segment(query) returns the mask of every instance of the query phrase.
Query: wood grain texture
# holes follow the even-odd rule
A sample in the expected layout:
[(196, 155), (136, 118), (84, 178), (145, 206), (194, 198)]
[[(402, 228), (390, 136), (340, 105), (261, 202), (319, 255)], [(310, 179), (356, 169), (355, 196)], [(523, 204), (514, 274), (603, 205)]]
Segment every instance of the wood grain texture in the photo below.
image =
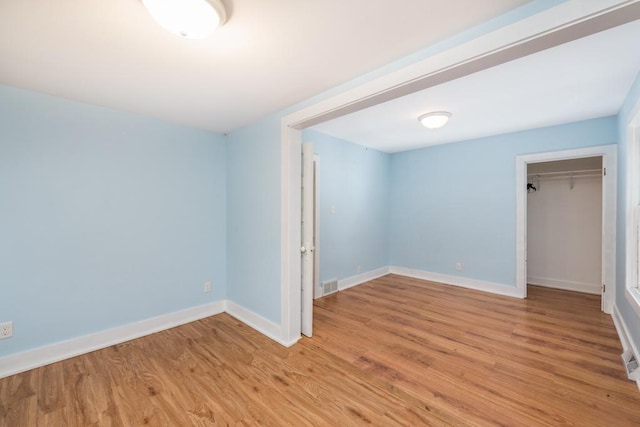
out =
[(315, 302), (314, 339), (304, 338), (290, 349), (284, 348), (226, 314), (209, 318), (0, 380), (0, 426), (175, 426), (252, 425), (273, 426), (352, 425), (417, 426), (421, 425), (590, 426), (640, 426), (640, 395), (634, 383), (627, 380), (620, 359), (621, 348), (610, 317), (599, 312), (599, 297), (530, 286), (527, 301), (390, 275)]

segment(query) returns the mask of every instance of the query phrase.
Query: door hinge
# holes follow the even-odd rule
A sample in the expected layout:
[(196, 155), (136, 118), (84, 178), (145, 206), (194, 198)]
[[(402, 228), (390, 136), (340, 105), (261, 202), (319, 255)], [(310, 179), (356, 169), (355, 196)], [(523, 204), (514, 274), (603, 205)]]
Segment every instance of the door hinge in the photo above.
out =
[(602, 286), (602, 292), (605, 293), (606, 291), (606, 284), (603, 283)]
[(603, 176), (606, 176), (606, 168), (603, 168)]

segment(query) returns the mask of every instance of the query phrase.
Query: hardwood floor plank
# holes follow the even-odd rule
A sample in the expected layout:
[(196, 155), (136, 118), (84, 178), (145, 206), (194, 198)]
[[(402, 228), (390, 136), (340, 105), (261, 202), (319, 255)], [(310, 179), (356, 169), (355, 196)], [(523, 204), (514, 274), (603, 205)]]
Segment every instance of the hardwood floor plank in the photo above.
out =
[[(454, 288), (411, 279), (387, 276), (357, 289), (358, 297), (351, 301), (344, 295), (332, 302), (345, 311), (358, 308), (346, 304), (357, 301), (358, 306), (369, 304), (364, 310), (375, 310), (374, 329), (388, 345), (380, 350), (361, 351), (361, 365), (399, 386), (413, 391), (418, 395), (431, 393), (444, 404), (443, 409), (453, 411), (462, 418), (483, 424), (487, 420), (480, 416), (481, 407), (496, 401), (499, 407), (512, 408), (522, 419), (510, 419), (507, 424), (538, 425), (573, 424), (577, 418), (588, 425), (606, 424), (607, 412), (616, 413), (612, 400), (628, 409), (628, 414), (619, 416), (620, 425), (635, 425), (640, 418), (638, 407), (638, 394), (633, 383), (627, 381), (619, 359), (621, 350), (611, 319), (599, 311), (599, 300), (593, 296), (531, 287), (529, 300), (522, 301)], [(417, 343), (421, 349), (420, 358), (430, 358), (430, 378), (439, 377), (437, 389), (428, 387), (427, 379), (414, 372), (421, 368), (395, 349), (404, 342)], [(467, 385), (470, 381), (474, 387), (465, 390), (465, 404), (452, 398), (456, 386), (448, 388), (447, 383)], [(341, 325), (328, 299), (320, 307), (335, 314), (331, 327), (316, 333), (330, 335)], [(373, 322), (364, 322), (359, 327), (349, 326), (359, 332), (371, 326)], [(501, 418), (487, 424), (498, 424), (509, 417), (499, 411)], [(532, 401), (531, 408), (517, 400)], [(437, 304), (428, 304), (425, 299), (436, 299)], [(430, 309), (416, 313), (416, 308), (427, 307)], [(618, 391), (622, 386), (626, 399)], [(415, 328), (409, 325), (413, 318)]]
[(640, 425), (640, 393), (633, 382), (627, 380), (620, 358), (621, 348), (610, 317), (600, 312), (598, 296), (529, 286), (529, 299), (522, 300), (398, 276), (390, 275), (314, 302), (314, 338), (304, 338), (291, 348), (283, 348), (225, 313), (0, 380), (0, 426), (277, 426), (370, 425), (395, 426), (635, 426)]

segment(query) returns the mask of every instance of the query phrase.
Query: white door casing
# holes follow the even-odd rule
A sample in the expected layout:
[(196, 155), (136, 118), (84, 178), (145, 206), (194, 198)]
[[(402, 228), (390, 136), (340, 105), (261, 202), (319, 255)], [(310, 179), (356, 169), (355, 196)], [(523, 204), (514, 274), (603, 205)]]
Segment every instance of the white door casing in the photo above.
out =
[(320, 290), (320, 208), (319, 204), (320, 186), (319, 182), (320, 170), (320, 156), (314, 153), (314, 161), (313, 165), (314, 177), (314, 266), (313, 268), (314, 272), (313, 285), (314, 289), (313, 298), (315, 299), (321, 295)]
[(602, 156), (603, 170), (607, 171), (602, 182), (602, 300), (602, 310), (609, 315), (612, 311), (615, 300), (616, 255), (616, 215), (617, 161), (616, 157), (617, 149), (615, 144), (610, 145), (518, 156), (516, 158), (516, 197), (517, 203), (516, 214), (517, 218), (516, 233), (516, 286), (522, 298), (526, 298), (527, 272), (526, 266), (527, 230), (527, 193), (526, 189), (527, 179), (527, 164), (532, 163)]
[(300, 249), (301, 253), (301, 332), (308, 337), (312, 337), (314, 279), (315, 275), (314, 269), (315, 251), (315, 215), (314, 160), (313, 145), (305, 142), (302, 146), (302, 182), (301, 191), (302, 205), (301, 222), (302, 236)]

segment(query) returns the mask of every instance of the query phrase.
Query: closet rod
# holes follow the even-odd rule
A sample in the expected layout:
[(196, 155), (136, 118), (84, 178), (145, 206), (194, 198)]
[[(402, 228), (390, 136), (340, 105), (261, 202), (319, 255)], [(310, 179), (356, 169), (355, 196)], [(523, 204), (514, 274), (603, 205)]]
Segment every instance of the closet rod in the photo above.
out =
[(602, 169), (587, 169), (583, 170), (570, 171), (554, 172), (529, 173), (527, 176), (531, 178), (535, 177), (542, 178), (561, 178), (565, 177), (569, 178), (572, 177), (576, 178), (581, 177), (594, 177), (602, 175)]

